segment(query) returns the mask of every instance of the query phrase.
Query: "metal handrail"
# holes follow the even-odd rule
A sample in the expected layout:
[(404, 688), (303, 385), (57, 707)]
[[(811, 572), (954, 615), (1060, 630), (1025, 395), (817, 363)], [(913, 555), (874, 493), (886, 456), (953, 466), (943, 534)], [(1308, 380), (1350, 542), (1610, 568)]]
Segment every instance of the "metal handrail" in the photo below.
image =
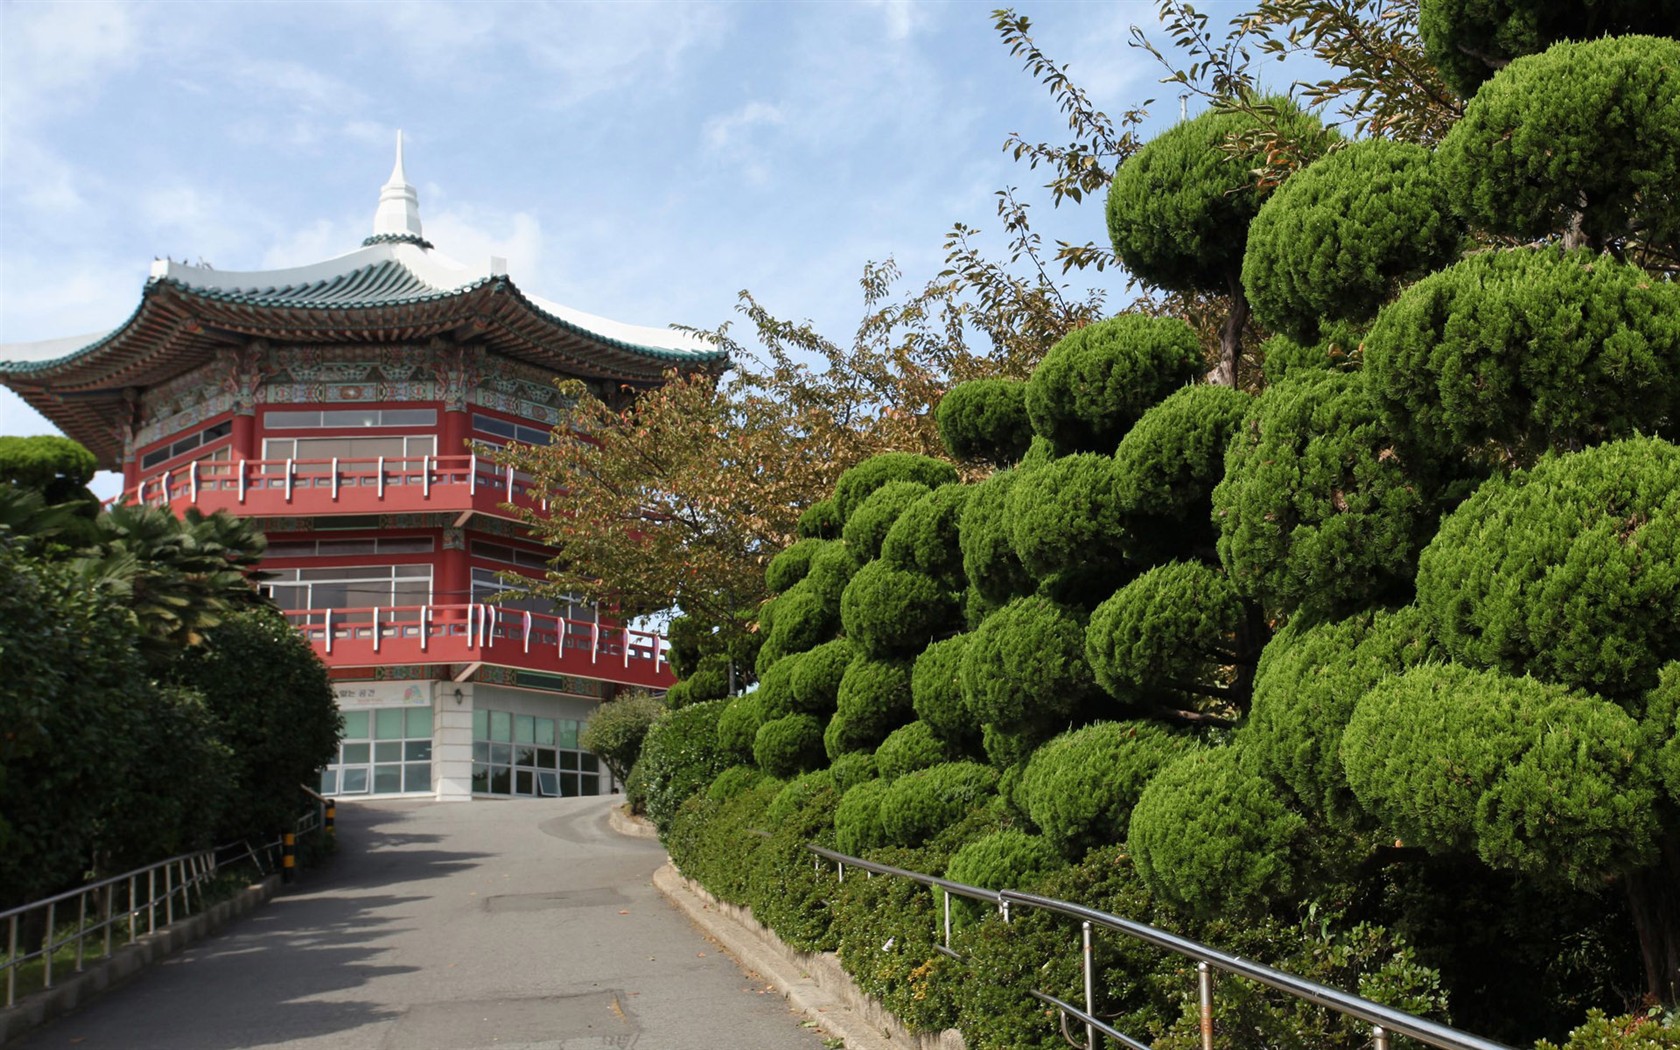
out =
[(388, 456), (226, 460), (180, 466), (145, 477), (113, 499), (119, 503), (167, 503), (182, 497), (195, 504), (202, 493), (216, 491), (236, 492), (243, 503), (248, 493), (268, 487), (285, 488), (289, 498), (294, 484), (319, 485), (324, 481), (336, 494), (339, 486), (372, 487), (383, 500), (387, 486), (420, 486), (429, 499), (431, 486), (465, 485), (471, 495), (482, 484), (505, 493), (509, 499), (519, 494), (535, 502), (543, 496), (533, 491), (531, 476), (469, 454), (392, 457)]
[[(1372, 1024), (1373, 1045), (1379, 1050), (1386, 1050), (1390, 1034), (1403, 1034), (1440, 1050), (1512, 1050), (1502, 1044), (1240, 957), (1145, 924), (1073, 903), (1009, 889), (989, 890), (918, 872), (869, 861), (809, 843), (806, 850), (835, 864), (843, 881), (845, 867), (908, 879), (945, 891), (944, 946), (950, 949), (950, 894), (995, 904), (1007, 922), (1012, 905), (1031, 907), (1081, 921), (1086, 932), (1084, 957), (1088, 999), (1091, 994), (1091, 958), (1089, 931), (1093, 928), (1106, 928), (1196, 961), (1202, 982), (1204, 1048), (1212, 1049), (1210, 970), (1216, 969), (1260, 983), (1293, 997)], [(1131, 1047), (1139, 1045), (1097, 1020), (1091, 1002), (1082, 1012), (1053, 997), (1034, 992), (1035, 996), (1087, 1024), (1089, 1048), (1095, 1050), (1095, 1028)]]

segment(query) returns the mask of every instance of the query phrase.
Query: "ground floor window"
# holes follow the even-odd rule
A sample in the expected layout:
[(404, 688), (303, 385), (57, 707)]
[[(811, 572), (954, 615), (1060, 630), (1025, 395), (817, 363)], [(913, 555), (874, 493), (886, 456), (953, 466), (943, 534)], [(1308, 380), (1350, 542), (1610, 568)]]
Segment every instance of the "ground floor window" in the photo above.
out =
[(328, 795), (389, 794), (432, 791), (432, 710), (428, 707), (399, 707), (342, 711), (344, 730), (336, 761), (322, 772), (321, 794)]
[(475, 794), (542, 797), (599, 795), (603, 787), (598, 760), (594, 755), (578, 748), (577, 737), (581, 723), (575, 720), (545, 718), (484, 709), (474, 711), (473, 790)]

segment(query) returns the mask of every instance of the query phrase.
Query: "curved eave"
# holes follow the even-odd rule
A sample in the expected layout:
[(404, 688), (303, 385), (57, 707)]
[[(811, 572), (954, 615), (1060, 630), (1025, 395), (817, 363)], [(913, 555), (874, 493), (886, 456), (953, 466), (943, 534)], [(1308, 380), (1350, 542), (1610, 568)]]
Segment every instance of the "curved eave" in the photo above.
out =
[(111, 334), (79, 350), (48, 361), (0, 362), (0, 379), (109, 466), (120, 458), (118, 427), (129, 391), (149, 388), (212, 360), (217, 354), (256, 338), (281, 343), (371, 344), (424, 341), (439, 337), (476, 345), (557, 372), (639, 386), (657, 385), (666, 370), (686, 364), (714, 372), (728, 366), (723, 350), (692, 352), (640, 345), (605, 336), (537, 307), (506, 276), (486, 277), (460, 288), (397, 298), (319, 304), (275, 291), (202, 289), (170, 277), (150, 281), (134, 314)]

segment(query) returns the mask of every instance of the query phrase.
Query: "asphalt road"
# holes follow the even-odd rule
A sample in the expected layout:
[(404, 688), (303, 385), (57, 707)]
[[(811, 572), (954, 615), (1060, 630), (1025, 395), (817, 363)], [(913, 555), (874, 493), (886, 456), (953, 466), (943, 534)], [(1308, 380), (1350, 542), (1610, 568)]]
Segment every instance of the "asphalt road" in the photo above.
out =
[(12, 1044), (19, 1050), (204, 1050), (245, 1047), (399, 1050), (604, 1050), (821, 1050), (823, 1038), (691, 925), (649, 883), (665, 856), (656, 842), (620, 836), (607, 827), (607, 811), (617, 798), (466, 803), (366, 802), (339, 805), (340, 855), (255, 912), (72, 1014)]

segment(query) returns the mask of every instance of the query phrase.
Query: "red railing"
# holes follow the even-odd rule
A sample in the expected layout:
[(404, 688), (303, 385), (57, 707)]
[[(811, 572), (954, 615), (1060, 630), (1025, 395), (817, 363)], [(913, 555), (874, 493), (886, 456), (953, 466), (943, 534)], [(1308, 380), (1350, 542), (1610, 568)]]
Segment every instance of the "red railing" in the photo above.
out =
[(465, 605), (433, 605), (286, 611), (286, 616), (331, 667), (373, 666), (393, 664), (481, 663), (665, 689), (674, 681), (668, 662), (669, 642), (660, 634), (477, 603)]
[(119, 503), (199, 507), (209, 513), (224, 508), (240, 515), (319, 513), (398, 513), (414, 510), (472, 510), (484, 513), (505, 513), (502, 503), (547, 512), (547, 496), (527, 475), (472, 454), (447, 456), (219, 461), (199, 461), (146, 478), (117, 498)]

